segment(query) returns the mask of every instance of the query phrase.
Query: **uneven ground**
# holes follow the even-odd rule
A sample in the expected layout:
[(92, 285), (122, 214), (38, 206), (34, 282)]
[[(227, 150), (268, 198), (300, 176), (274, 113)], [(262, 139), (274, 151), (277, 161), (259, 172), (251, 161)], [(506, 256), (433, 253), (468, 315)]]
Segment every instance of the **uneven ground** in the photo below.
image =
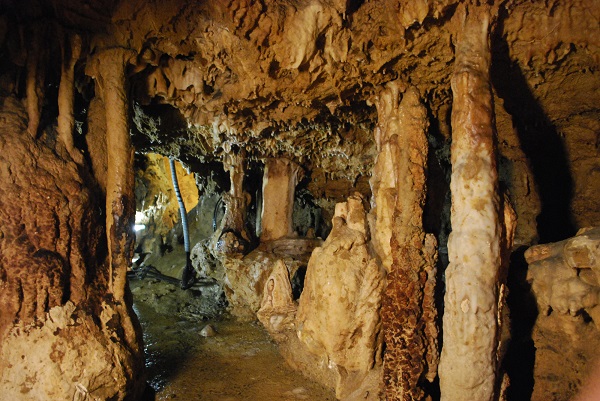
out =
[[(197, 293), (182, 290), (174, 285), (153, 280), (131, 280), (131, 287), (134, 294), (134, 308), (143, 326), (148, 382), (156, 391), (156, 401), (176, 399), (186, 400), (219, 401), (263, 400), (276, 401), (310, 400), (317, 401), (336, 400), (333, 391), (307, 380), (299, 373), (286, 366), (274, 343), (259, 323), (241, 323), (226, 315), (205, 320), (200, 313), (203, 309), (202, 302)], [(203, 337), (200, 332), (209, 323), (218, 331), (214, 337)]]

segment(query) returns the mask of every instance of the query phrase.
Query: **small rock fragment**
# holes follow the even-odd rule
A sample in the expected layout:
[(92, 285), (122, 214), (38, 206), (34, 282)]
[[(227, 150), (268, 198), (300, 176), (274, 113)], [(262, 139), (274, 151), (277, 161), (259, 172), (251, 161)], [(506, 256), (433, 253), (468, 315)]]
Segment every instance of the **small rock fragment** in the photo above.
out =
[(216, 336), (217, 332), (213, 326), (209, 324), (208, 324), (203, 328), (201, 329), (200, 334), (203, 337), (212, 337)]

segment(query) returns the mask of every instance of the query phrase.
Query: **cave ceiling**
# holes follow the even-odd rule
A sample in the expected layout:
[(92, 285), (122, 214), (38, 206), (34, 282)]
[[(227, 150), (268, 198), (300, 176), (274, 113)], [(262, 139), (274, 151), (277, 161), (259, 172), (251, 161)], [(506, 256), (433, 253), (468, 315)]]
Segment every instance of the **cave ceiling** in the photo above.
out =
[[(375, 153), (373, 131), (378, 119), (373, 102), (381, 88), (389, 81), (397, 80), (417, 87), (441, 136), (446, 136), (451, 99), (450, 78), (454, 60), (453, 40), (459, 27), (456, 10), (464, 5), (458, 0), (416, 1), (380, 0), (201, 0), (126, 0), (54, 0), (39, 11), (19, 11), (37, 18), (47, 11), (63, 26), (86, 33), (89, 54), (114, 46), (134, 49), (136, 54), (130, 61), (129, 76), (134, 140), (139, 150), (160, 152), (186, 160), (212, 161), (233, 149), (244, 149), (251, 159), (285, 155), (310, 169), (319, 167), (331, 175), (352, 179), (369, 174)], [(598, 113), (598, 87), (600, 2), (574, 0), (566, 2), (510, 0), (493, 4), (492, 50), (494, 54), (493, 81), (509, 93), (511, 74), (517, 69), (543, 108), (549, 110), (556, 119), (567, 119), (579, 113)], [(564, 85), (577, 100), (571, 103), (551, 100)]]

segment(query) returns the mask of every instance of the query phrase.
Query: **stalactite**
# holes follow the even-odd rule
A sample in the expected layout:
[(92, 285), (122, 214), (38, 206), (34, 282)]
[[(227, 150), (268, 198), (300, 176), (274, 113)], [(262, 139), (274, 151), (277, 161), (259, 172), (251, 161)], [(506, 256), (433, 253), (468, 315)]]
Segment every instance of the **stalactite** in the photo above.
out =
[(266, 164), (263, 183), (263, 205), (261, 217), (262, 225), (261, 241), (269, 241), (287, 237), (293, 235), (292, 217), (295, 188), (301, 176), (302, 172), (300, 166), (290, 160), (281, 158), (282, 159), (269, 159)]
[(385, 393), (387, 400), (419, 400), (424, 398), (423, 382), (425, 378), (432, 380), (436, 377), (438, 355), (437, 342), (436, 311), (434, 303), (435, 273), (437, 253), (435, 236), (425, 234), (423, 227), (423, 209), (426, 193), (426, 174), (428, 143), (425, 135), (428, 125), (426, 110), (420, 101), (418, 91), (414, 88), (409, 88), (398, 105), (400, 87), (397, 82), (392, 82), (379, 94), (377, 104), (380, 120), (378, 126), (379, 141), (384, 144), (378, 158), (379, 165), (388, 167), (375, 171), (388, 174), (375, 176), (373, 180), (379, 180), (378, 229), (383, 225), (389, 230), (389, 250), (392, 261), (382, 308), (382, 315), (386, 348), (384, 359), (384, 371)]
[(57, 127), (58, 135), (60, 139), (73, 159), (78, 163), (82, 163), (83, 159), (81, 153), (75, 149), (73, 137), (75, 120), (74, 115), (74, 67), (81, 53), (81, 37), (77, 34), (65, 34), (67, 39), (63, 41), (62, 50), (62, 59), (61, 74), (58, 97), (58, 103), (59, 113), (57, 121)]
[(127, 269), (131, 263), (133, 248), (133, 235), (132, 231), (135, 211), (133, 161), (133, 149), (129, 135), (128, 118), (128, 103), (126, 93), (125, 65), (134, 55), (134, 51), (119, 48), (110, 48), (99, 53), (88, 71), (89, 75), (95, 76), (101, 89), (105, 107), (106, 125), (106, 143), (108, 151), (106, 193), (106, 226), (109, 249), (110, 271), (110, 287), (116, 301), (124, 301)]
[(45, 69), (41, 67), (44, 50), (42, 48), (42, 40), (44, 33), (42, 28), (38, 25), (33, 25), (31, 35), (31, 44), (27, 53), (26, 72), (26, 85), (27, 111), (29, 120), (28, 125), (28, 132), (35, 138), (37, 137), (41, 114), (41, 109), (44, 96), (44, 87)]
[(452, 228), (448, 243), (449, 265), (446, 271), (446, 289), (443, 325), (444, 340), (439, 371), (442, 400), (494, 400), (497, 380), (498, 308), (500, 293), (501, 239), (495, 146), (495, 126), (489, 74), (490, 61), (489, 38), (489, 29), (490, 10), (483, 7), (458, 12), (460, 25), (457, 39), (455, 68), (451, 81), (453, 93), (451, 162)]

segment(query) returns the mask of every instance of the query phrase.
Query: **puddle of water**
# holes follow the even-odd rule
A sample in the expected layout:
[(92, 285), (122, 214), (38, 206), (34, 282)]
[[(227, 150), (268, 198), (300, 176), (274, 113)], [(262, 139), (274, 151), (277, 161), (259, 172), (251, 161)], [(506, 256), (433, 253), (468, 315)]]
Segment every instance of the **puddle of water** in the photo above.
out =
[[(144, 302), (135, 302), (134, 308), (143, 326), (148, 382), (156, 391), (156, 401), (179, 399), (183, 400), (222, 401), (294, 401), (298, 400), (319, 401), (332, 401), (336, 399), (332, 390), (310, 381), (286, 365), (276, 346), (259, 323), (241, 323), (233, 319), (221, 318), (206, 321), (181, 319), (177, 313), (169, 314), (158, 313), (153, 307)], [(209, 322), (218, 332), (214, 337), (203, 337), (199, 332)]]

